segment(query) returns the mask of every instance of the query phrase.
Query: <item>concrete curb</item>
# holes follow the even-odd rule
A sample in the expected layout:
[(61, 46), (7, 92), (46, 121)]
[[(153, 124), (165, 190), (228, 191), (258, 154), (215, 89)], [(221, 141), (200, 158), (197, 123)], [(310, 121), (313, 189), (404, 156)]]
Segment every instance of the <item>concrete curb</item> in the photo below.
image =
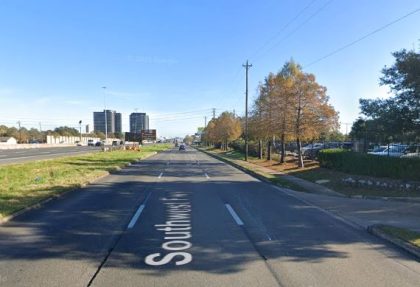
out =
[(197, 150), (206, 154), (216, 159), (229, 164), (230, 165), (250, 175), (264, 182), (275, 185), (274, 183), (269, 180), (265, 177), (253, 171), (239, 165), (222, 157), (218, 156), (214, 154), (201, 149), (197, 149)]
[(368, 227), (367, 230), (369, 233), (390, 243), (399, 248), (410, 254), (414, 257), (416, 258), (416, 260), (420, 262), (420, 248), (417, 247), (399, 238), (390, 235), (384, 232), (380, 229), (383, 225), (377, 224)]
[(157, 154), (157, 152), (154, 152), (149, 155), (141, 159), (133, 161), (127, 164), (122, 167), (118, 167), (116, 171), (107, 172), (103, 175), (98, 177), (91, 181), (84, 184), (77, 188), (70, 188), (58, 194), (53, 194), (48, 197), (47, 198), (33, 204), (17, 211), (11, 215), (1, 218), (0, 219), (0, 225), (10, 221), (15, 218), (31, 210), (41, 208), (46, 204), (51, 201), (56, 200), (71, 192), (85, 188), (89, 185), (95, 183), (104, 178), (110, 175), (115, 174), (120, 170), (126, 167), (130, 166), (134, 163), (137, 163), (144, 159), (148, 158)]
[[(258, 173), (240, 165), (234, 162), (217, 155), (201, 149), (197, 149), (200, 151), (214, 158), (229, 164), (242, 171), (250, 175), (259, 179), (260, 180), (273, 185), (278, 186), (264, 176)], [(308, 188), (301, 185), (300, 185), (294, 181), (290, 180), (287, 179), (288, 175), (279, 175), (280, 177), (289, 182), (293, 184), (298, 185), (305, 191), (309, 193), (318, 193), (323, 195), (339, 197), (345, 197), (345, 196), (341, 194), (334, 191), (328, 192), (311, 192)], [(298, 182), (299, 181), (305, 181), (304, 179), (296, 178)], [(302, 192), (302, 190), (295, 190), (298, 191)], [(310, 182), (312, 184), (316, 184), (311, 182)]]

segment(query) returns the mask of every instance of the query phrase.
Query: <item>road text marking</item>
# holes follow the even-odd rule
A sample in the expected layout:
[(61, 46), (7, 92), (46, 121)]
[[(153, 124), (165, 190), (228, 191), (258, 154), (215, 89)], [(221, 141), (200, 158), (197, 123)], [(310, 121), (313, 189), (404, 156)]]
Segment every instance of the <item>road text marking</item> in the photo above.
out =
[(205, 173), (205, 177), (208, 179), (210, 179), (210, 178), (207, 173)]
[(237, 224), (237, 225), (242, 226), (244, 225), (243, 221), (241, 220), (237, 214), (230, 205), (231, 204), (225, 204), (226, 207), (233, 218)]
[(163, 176), (163, 172), (161, 172), (158, 177), (159, 179)]

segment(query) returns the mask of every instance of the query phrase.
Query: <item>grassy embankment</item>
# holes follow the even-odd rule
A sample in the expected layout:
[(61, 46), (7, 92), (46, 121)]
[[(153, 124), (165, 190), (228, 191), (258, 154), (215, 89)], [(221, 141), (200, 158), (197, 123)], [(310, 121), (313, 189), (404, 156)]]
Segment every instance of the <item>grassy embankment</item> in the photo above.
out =
[(152, 154), (169, 148), (171, 145), (160, 144), (141, 147), (141, 151), (120, 151), (93, 153), (84, 155), (63, 157), (63, 158), (0, 166), (0, 218), (5, 217), (15, 212), (42, 200), (52, 196), (57, 195), (68, 190), (78, 188), (126, 165), (131, 162), (144, 158)]
[(335, 191), (348, 196), (352, 195), (375, 196), (398, 197), (416, 197), (420, 196), (420, 191), (404, 191), (398, 188), (386, 188), (374, 186), (369, 187), (356, 185), (348, 185), (342, 180), (350, 177), (354, 179), (369, 180), (373, 182), (380, 181), (395, 185), (405, 184), (405, 179), (380, 178), (363, 175), (356, 175), (332, 169), (324, 168), (320, 167), (319, 163), (315, 161), (305, 160), (305, 169), (298, 168), (296, 161), (293, 157), (288, 157), (284, 165), (278, 162), (279, 154), (274, 154), (271, 161), (264, 159), (259, 159), (255, 157), (249, 157), (249, 164), (243, 161), (245, 156), (240, 152), (236, 151), (229, 151), (227, 152), (216, 149), (209, 149), (214, 153), (228, 160), (232, 160), (236, 163), (261, 175), (266, 177), (271, 181), (279, 185), (300, 191), (306, 191), (301, 187), (288, 181), (280, 176), (258, 170), (259, 167), (264, 167), (273, 171), (273, 173), (278, 172), (295, 176), (315, 183), (320, 180), (324, 181), (323, 185)]

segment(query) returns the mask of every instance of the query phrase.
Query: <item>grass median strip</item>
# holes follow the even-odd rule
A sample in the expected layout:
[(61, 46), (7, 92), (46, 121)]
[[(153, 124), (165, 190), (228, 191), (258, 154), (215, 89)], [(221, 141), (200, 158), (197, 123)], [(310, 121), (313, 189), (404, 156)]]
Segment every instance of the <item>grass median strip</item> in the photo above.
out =
[(171, 146), (162, 144), (141, 147), (141, 151), (118, 151), (95, 153), (77, 156), (72, 156), (49, 160), (37, 161), (26, 163), (9, 165), (0, 167), (0, 219), (47, 198), (61, 193), (70, 189), (78, 188), (127, 164), (136, 160), (144, 158), (155, 152), (162, 151)]

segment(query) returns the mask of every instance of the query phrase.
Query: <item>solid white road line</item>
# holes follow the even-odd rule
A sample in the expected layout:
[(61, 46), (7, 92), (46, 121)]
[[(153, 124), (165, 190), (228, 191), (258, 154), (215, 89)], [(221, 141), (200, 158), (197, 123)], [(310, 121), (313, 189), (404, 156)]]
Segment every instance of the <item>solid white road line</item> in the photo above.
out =
[(142, 204), (139, 207), (129, 223), (127, 227), (129, 229), (133, 228), (141, 214), (146, 205), (146, 204), (149, 199), (151, 195), (151, 192), (149, 192)]
[(163, 172), (161, 172), (158, 177), (159, 179), (163, 176)]
[(233, 218), (237, 224), (237, 225), (242, 226), (244, 225), (243, 221), (241, 220), (237, 214), (230, 205), (231, 204), (225, 204), (226, 207)]

